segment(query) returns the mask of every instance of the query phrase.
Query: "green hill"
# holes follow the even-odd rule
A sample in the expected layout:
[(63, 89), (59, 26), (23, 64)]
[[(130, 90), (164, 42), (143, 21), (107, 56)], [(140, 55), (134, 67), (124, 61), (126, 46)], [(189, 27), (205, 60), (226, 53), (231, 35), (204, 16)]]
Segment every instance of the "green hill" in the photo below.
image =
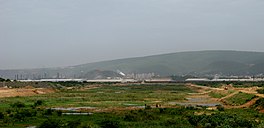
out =
[(255, 52), (233, 51), (195, 51), (193, 52), (181, 52), (168, 54), (156, 55), (144, 57), (140, 57), (107, 61), (86, 64), (74, 66), (63, 68), (53, 68), (39, 69), (17, 70), (1, 70), (0, 75), (6, 78), (14, 78), (15, 74), (21, 74), (31, 76), (29, 75), (35, 74), (35, 76), (43, 75), (45, 73), (49, 75), (50, 77), (54, 77), (58, 73), (62, 74), (67, 77), (71, 77), (75, 76), (79, 77), (83, 77), (87, 76), (87, 73), (95, 70), (108, 71), (114, 71), (119, 70), (125, 73), (149, 73), (153, 72), (160, 75), (165, 76), (171, 75), (194, 74), (202, 75), (209, 74), (239, 75), (254, 75), (264, 73), (264, 52)]

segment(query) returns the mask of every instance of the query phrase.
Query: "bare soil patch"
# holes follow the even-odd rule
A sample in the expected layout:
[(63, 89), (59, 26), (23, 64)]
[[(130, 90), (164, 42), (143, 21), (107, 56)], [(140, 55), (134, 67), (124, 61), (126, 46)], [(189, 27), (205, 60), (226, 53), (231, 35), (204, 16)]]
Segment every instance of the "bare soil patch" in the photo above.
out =
[(25, 96), (29, 96), (43, 94), (52, 93), (56, 91), (54, 89), (42, 88), (15, 88), (11, 89), (7, 88), (0, 88), (0, 98), (7, 97)]

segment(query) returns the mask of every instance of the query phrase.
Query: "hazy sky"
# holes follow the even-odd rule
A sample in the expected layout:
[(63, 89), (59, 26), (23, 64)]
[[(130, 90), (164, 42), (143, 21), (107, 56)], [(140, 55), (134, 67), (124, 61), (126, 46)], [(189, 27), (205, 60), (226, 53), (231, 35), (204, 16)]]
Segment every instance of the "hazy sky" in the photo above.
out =
[(264, 0), (0, 0), (0, 69), (48, 67), (67, 66), (97, 61), (165, 53), (196, 50), (233, 50), (264, 51)]

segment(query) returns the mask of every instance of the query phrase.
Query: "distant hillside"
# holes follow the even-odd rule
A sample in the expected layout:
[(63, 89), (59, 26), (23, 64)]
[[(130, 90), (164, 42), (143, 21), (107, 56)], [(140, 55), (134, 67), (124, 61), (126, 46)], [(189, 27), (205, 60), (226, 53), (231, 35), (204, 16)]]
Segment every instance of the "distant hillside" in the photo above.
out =
[[(264, 52), (255, 52), (233, 51), (195, 51), (193, 52), (182, 52), (167, 54), (142, 57), (123, 59), (116, 60), (91, 63), (80, 65), (63, 68), (53, 68), (39, 69), (17, 70), (0, 70), (0, 76), (7, 78), (15, 79), (14, 78), (16, 74), (22, 74), (23, 77), (30, 76), (38, 77), (42, 77), (46, 74), (46, 77), (56, 77), (56, 74), (59, 73), (66, 77), (88, 77), (87, 75), (91, 76), (96, 72), (91, 72), (96, 70), (109, 71), (115, 71), (119, 70), (125, 73), (149, 73), (153, 72), (160, 75), (165, 76), (171, 75), (194, 74), (204, 75), (207, 74), (214, 74), (237, 75), (254, 75), (264, 73)], [(111, 75), (116, 76), (114, 73)]]

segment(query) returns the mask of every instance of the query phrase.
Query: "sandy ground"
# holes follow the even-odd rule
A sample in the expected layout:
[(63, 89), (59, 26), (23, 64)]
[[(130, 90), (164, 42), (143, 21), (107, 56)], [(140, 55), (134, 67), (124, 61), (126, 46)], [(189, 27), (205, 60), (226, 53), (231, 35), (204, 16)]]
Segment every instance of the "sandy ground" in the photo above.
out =
[(5, 88), (0, 88), (0, 98), (7, 97), (25, 96), (29, 96), (43, 94), (51, 93), (56, 92), (52, 89), (42, 88), (17, 88), (13, 89)]

